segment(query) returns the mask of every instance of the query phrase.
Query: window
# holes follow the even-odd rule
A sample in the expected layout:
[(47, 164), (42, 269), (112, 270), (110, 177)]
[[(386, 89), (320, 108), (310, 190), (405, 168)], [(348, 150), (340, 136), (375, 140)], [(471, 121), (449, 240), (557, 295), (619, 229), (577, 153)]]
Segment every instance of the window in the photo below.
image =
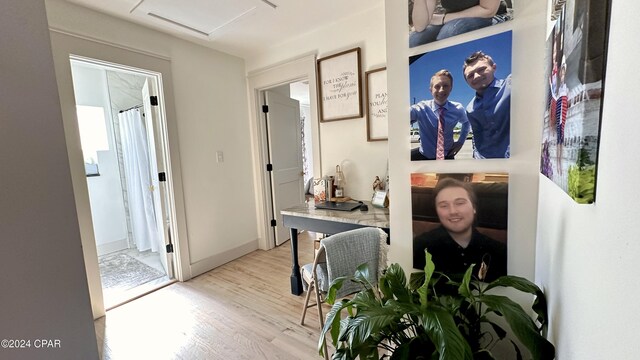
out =
[(84, 159), (86, 176), (99, 176), (98, 164), (99, 162), (98, 151), (109, 151), (109, 146), (104, 111), (104, 107), (84, 106), (77, 106), (77, 111), (78, 123)]

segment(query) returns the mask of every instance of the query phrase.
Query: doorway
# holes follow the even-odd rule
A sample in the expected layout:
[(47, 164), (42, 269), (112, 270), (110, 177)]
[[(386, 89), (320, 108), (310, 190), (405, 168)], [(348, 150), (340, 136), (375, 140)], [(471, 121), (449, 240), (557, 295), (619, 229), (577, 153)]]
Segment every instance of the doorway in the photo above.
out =
[(83, 58), (70, 57), (78, 120), (90, 206), (105, 308), (109, 309), (173, 282), (174, 270), (173, 245), (169, 236), (170, 225), (167, 208), (173, 206), (168, 200), (166, 188), (160, 180), (169, 176), (161, 170), (165, 168), (162, 137), (158, 135), (165, 117), (158, 108), (158, 91), (161, 87), (159, 74)]
[(272, 226), (275, 245), (279, 246), (290, 238), (289, 230), (284, 226), (281, 218), (280, 211), (289, 207), (300, 205), (305, 202), (305, 197), (307, 180), (313, 177), (310, 151), (312, 144), (310, 129), (308, 80), (302, 80), (261, 91), (261, 102), (265, 119), (264, 137), (267, 144), (267, 182), (266, 186), (270, 191), (270, 208), (271, 216), (270, 221)]
[[(305, 128), (310, 140), (305, 145), (306, 155), (311, 161), (307, 162), (309, 176), (322, 177), (322, 167), (320, 153), (320, 138), (319, 125), (316, 113), (317, 104), (316, 79), (316, 54), (309, 54), (272, 67), (250, 71), (248, 75), (250, 103), (256, 109), (251, 112), (251, 137), (256, 140), (256, 145), (253, 149), (254, 157), (254, 169), (257, 198), (257, 207), (259, 227), (259, 248), (266, 250), (276, 247), (275, 230), (271, 223), (272, 219), (277, 220), (274, 214), (281, 218), (280, 214), (274, 212), (271, 197), (270, 175), (265, 166), (269, 163), (268, 154), (267, 133), (265, 117), (262, 111), (264, 91), (299, 82), (307, 82), (304, 87), (308, 93), (308, 108), (303, 106), (302, 111), (305, 116)], [(296, 91), (289, 89), (291, 96)]]

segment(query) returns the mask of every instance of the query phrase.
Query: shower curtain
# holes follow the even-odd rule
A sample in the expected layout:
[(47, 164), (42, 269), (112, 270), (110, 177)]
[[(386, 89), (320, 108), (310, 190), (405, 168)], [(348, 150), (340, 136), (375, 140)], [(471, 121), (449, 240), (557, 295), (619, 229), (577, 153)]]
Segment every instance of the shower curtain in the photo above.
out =
[(122, 147), (129, 212), (134, 241), (138, 250), (143, 251), (150, 250), (154, 252), (159, 250), (160, 239), (155, 218), (155, 209), (153, 199), (147, 137), (143, 120), (139, 109), (135, 108), (118, 113), (121, 136)]

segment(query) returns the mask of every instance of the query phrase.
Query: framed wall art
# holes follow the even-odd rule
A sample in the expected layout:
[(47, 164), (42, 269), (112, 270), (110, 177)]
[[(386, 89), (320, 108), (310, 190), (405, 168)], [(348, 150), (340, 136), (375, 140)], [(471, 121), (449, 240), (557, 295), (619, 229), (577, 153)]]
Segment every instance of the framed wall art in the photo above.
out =
[[(479, 271), (482, 266), (487, 270), (485, 280), (489, 282), (503, 275), (507, 275), (508, 196), (509, 178), (508, 173), (411, 173), (411, 191), (413, 242), (413, 268), (422, 270), (425, 264), (424, 251), (429, 249), (437, 269), (450, 276), (462, 276), (471, 264), (475, 264), (473, 275), (479, 277)], [(467, 248), (464, 256), (452, 249)], [(450, 215), (453, 207), (456, 212), (455, 218)]]
[(317, 60), (319, 108), (320, 121), (324, 122), (349, 119), (362, 117), (362, 95), (360, 90), (361, 84), (361, 60), (360, 47), (352, 49)]
[(606, 71), (608, 29), (611, 0), (555, 0), (551, 16), (555, 23), (547, 41), (546, 87), (547, 99), (544, 113), (541, 152), (541, 173), (555, 183), (577, 203), (588, 204), (595, 202), (598, 153), (602, 105)]
[[(482, 8), (492, 8), (494, 12), (474, 15), (469, 15), (480, 7), (478, 1), (443, 0), (408, 0), (409, 30), (409, 47), (411, 48), (441, 40), (509, 21), (514, 19), (513, 0), (483, 0)], [(555, 3), (562, 2), (567, 0), (554, 0)]]
[(365, 74), (365, 84), (367, 111), (367, 141), (379, 141), (388, 140), (388, 124), (387, 101), (387, 76), (386, 67), (367, 71)]
[(435, 160), (510, 158), (510, 103), (511, 92), (512, 32), (508, 31), (409, 57), (410, 91), (409, 125), (412, 161)]

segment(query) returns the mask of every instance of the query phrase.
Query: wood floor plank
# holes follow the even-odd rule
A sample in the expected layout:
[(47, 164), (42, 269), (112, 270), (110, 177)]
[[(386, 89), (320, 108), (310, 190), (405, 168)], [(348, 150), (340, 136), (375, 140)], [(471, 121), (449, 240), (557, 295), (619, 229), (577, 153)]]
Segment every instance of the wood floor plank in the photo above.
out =
[[(267, 251), (258, 250), (238, 259), (183, 283), (176, 283), (107, 312), (106, 317), (96, 320), (95, 325), (101, 357), (106, 360), (135, 359), (248, 359), (321, 359), (316, 349), (320, 330), (316, 308), (309, 309), (304, 326), (298, 324), (304, 297), (290, 295), (290, 244), (286, 243), (280, 247)], [(300, 263), (304, 264), (313, 261), (313, 244), (303, 233), (300, 237)], [(330, 308), (325, 304), (325, 313)]]

